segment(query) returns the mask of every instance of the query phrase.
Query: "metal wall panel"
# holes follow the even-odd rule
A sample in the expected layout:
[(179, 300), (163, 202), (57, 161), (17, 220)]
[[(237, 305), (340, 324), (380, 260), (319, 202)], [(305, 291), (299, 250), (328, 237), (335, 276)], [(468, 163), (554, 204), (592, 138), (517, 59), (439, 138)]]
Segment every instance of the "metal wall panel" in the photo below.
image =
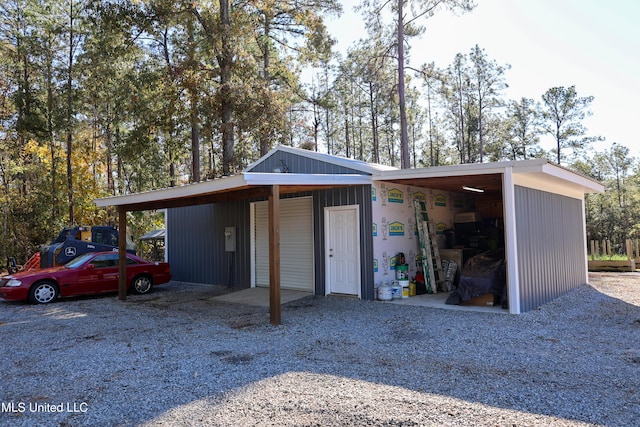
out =
[(586, 272), (585, 235), (585, 226), (583, 222), (583, 204), (581, 200), (515, 185), (515, 201), (517, 244), (520, 292), (520, 311), (524, 312), (534, 309), (587, 282)]
[(360, 246), (361, 268), (360, 272), (361, 284), (361, 298), (367, 300), (375, 300), (374, 289), (373, 242), (371, 226), (372, 222), (371, 185), (363, 185), (313, 192), (315, 246), (314, 251), (316, 255), (314, 269), (315, 273), (316, 295), (325, 295), (325, 282), (326, 278), (325, 265), (325, 227), (324, 208), (329, 207), (351, 205), (360, 205)]
[[(250, 248), (249, 201), (237, 201), (228, 203), (212, 204), (170, 209), (167, 210), (168, 257), (172, 270), (173, 279), (179, 281), (248, 287), (250, 283)], [(236, 252), (225, 252), (224, 230), (226, 226), (236, 226)]]
[(310, 158), (286, 152), (275, 152), (269, 157), (254, 166), (250, 172), (265, 172), (270, 173), (277, 169), (284, 171), (285, 164), (289, 173), (322, 174), (356, 174), (363, 175), (361, 171)]
[[(169, 209), (167, 213), (168, 254), (174, 280), (197, 283), (228, 284), (230, 280), (237, 287), (249, 287), (251, 283), (250, 224), (250, 204), (252, 200), (221, 204), (206, 205)], [(370, 184), (311, 192), (313, 197), (314, 269), (315, 295), (325, 295), (325, 274), (324, 207), (351, 205), (360, 205), (361, 298), (371, 300), (375, 299), (373, 281), (373, 259), (371, 189)], [(224, 252), (224, 226), (235, 226), (237, 231), (237, 251), (234, 255)], [(309, 192), (285, 197), (308, 196)]]

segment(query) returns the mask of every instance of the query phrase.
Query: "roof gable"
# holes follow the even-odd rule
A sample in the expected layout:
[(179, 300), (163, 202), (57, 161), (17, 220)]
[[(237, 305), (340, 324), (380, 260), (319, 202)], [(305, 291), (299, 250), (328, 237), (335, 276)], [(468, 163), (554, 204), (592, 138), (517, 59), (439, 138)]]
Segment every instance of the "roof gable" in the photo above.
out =
[(277, 146), (264, 156), (252, 164), (247, 167), (246, 172), (281, 173), (316, 174), (348, 174), (373, 175), (382, 171), (397, 170), (397, 168), (326, 154), (303, 149), (284, 146)]

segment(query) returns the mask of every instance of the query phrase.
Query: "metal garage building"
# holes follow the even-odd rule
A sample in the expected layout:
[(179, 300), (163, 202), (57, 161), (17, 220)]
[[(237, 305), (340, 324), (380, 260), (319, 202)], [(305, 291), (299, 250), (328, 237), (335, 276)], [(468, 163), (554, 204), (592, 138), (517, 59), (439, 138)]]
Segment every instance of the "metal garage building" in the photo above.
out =
[[(504, 235), (510, 313), (520, 313), (533, 309), (588, 281), (584, 205), (584, 194), (604, 191), (604, 187), (596, 181), (540, 159), (523, 161), (475, 164), (403, 170), (279, 145), (238, 176), (151, 192), (97, 200), (98, 206), (118, 206), (121, 211), (167, 208), (166, 247), (174, 278), (179, 281), (233, 285), (237, 287), (268, 286), (270, 278), (268, 197), (276, 187), (279, 201), (280, 283), (283, 288), (312, 290), (317, 296), (332, 293), (349, 293), (368, 300), (374, 299), (374, 283), (380, 278), (376, 268), (382, 238), (371, 232), (375, 223), (374, 212), (386, 212), (375, 195), (377, 189), (386, 186), (404, 188), (407, 195), (437, 193), (473, 199), (474, 203), (491, 202), (504, 220)], [(416, 245), (409, 230), (397, 239), (397, 246)], [(462, 186), (471, 184), (483, 190), (481, 194), (465, 195)], [(412, 197), (406, 196), (403, 202), (412, 205)]]

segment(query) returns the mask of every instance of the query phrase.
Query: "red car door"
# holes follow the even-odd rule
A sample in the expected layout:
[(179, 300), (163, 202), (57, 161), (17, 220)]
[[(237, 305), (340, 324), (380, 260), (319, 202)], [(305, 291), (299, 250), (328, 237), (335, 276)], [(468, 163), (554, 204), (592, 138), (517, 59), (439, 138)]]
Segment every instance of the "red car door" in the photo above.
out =
[(78, 270), (77, 287), (77, 293), (87, 294), (92, 293), (96, 293), (112, 291), (117, 289), (118, 275), (117, 259), (118, 253), (99, 254), (82, 267)]
[(95, 286), (95, 292), (108, 292), (118, 290), (118, 279), (119, 275), (118, 258), (119, 256), (117, 252), (112, 253), (99, 255), (93, 260), (98, 260), (98, 265), (96, 265), (96, 270), (98, 273), (98, 280)]
[(63, 296), (67, 296), (93, 293), (99, 277), (98, 273), (95, 269), (93, 264), (89, 263), (86, 263), (72, 270), (74, 274), (67, 274), (63, 283), (62, 286), (61, 292)]

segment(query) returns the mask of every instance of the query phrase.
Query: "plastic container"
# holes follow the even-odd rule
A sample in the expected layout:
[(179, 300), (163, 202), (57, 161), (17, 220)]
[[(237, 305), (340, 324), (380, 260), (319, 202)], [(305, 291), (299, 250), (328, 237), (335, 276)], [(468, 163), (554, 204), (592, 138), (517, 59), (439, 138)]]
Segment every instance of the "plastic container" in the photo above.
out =
[(409, 298), (410, 294), (410, 285), (409, 280), (401, 280), (403, 281), (399, 281), (399, 285), (400, 285), (402, 289), (401, 293), (401, 297), (404, 298)]
[(402, 287), (397, 280), (393, 281), (391, 286), (392, 288), (392, 299), (401, 299), (402, 297)]
[(389, 301), (393, 299), (392, 291), (392, 287), (390, 286), (389, 286), (388, 282), (385, 282), (379, 286), (378, 289), (378, 299), (381, 301)]
[(409, 296), (411, 297), (416, 295), (416, 285), (415, 281), (411, 281), (409, 285)]
[(401, 281), (407, 280), (408, 278), (408, 265), (406, 264), (400, 264), (396, 266), (396, 280)]

